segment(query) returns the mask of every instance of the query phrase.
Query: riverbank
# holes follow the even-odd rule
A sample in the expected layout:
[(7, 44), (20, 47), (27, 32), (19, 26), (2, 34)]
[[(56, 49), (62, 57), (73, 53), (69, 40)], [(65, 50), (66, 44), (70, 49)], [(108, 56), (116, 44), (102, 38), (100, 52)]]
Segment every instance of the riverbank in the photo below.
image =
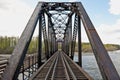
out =
[[(107, 51), (113, 51), (120, 50), (120, 45), (114, 44), (104, 44), (105, 47)], [(92, 53), (93, 52), (91, 47), (90, 43), (82, 43), (82, 52), (85, 53)], [(75, 52), (78, 52), (78, 46), (77, 48), (78, 44), (79, 43), (76, 43)]]
[[(0, 40), (0, 54), (11, 54), (13, 51), (19, 39), (19, 37), (6, 37), (8, 36), (2, 37), (1, 35)], [(38, 50), (38, 37), (33, 37), (29, 46), (27, 53), (32, 54), (32, 53), (36, 53)], [(104, 44), (104, 45), (108, 52), (109, 51), (113, 51), (120, 50), (120, 45), (116, 44)], [(84, 42), (82, 42), (82, 52), (87, 53), (93, 52), (92, 51), (92, 49), (90, 43)], [(78, 42), (76, 42), (75, 48), (75, 52), (78, 52)], [(44, 54), (45, 49), (44, 42), (42, 42), (42, 50)], [(58, 44), (58, 48), (60, 49), (61, 47), (62, 46)], [(71, 43), (68, 45), (71, 46)], [(70, 46), (69, 50), (71, 48)]]
[[(113, 51), (108, 51), (108, 54), (119, 54), (120, 52), (120, 50), (117, 50)], [(92, 52), (82, 52), (82, 53), (83, 56), (87, 55), (91, 55), (91, 56), (95, 54)], [(78, 52), (75, 52), (75, 55), (78, 56)]]

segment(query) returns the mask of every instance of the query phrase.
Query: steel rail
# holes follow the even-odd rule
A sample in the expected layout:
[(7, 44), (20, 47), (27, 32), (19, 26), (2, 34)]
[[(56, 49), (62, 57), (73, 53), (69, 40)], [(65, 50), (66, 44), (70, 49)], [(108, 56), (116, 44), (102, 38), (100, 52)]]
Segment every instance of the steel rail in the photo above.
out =
[(51, 61), (51, 58), (54, 62), (55, 58), (54, 57), (58, 55), (56, 53), (48, 59), (38, 70), (35, 74), (33, 74), (29, 80), (34, 80), (34, 79), (40, 72), (49, 61)]
[[(75, 63), (74, 64), (73, 60), (71, 60), (63, 51), (63, 55), (65, 56), (63, 56), (70, 67), (70, 64), (68, 63), (69, 61), (73, 64), (75, 65), (73, 66), (77, 68), (77, 71), (80, 71), (88, 80), (92, 80), (94, 79), (90, 76), (89, 75), (89, 74), (85, 72), (82, 68)], [(75, 74), (74, 71), (73, 70), (73, 74)], [(75, 75), (76, 77), (77, 79), (77, 76)], [(72, 69), (71, 68), (71, 70), (72, 70)]]
[[(63, 56), (64, 60), (69, 71), (72, 76), (73, 80), (77, 80), (77, 79), (70, 66), (69, 65), (69, 64), (66, 59), (65, 56)], [(64, 54), (64, 53), (63, 52), (63, 54)]]
[(31, 80), (39, 79), (46, 80), (50, 80), (48, 79), (53, 80), (57, 79), (55, 80), (61, 80), (63, 79), (68, 80), (72, 80), (70, 79), (75, 80), (79, 80), (77, 79), (82, 80), (84, 79), (87, 80), (85, 79), (90, 80), (94, 80), (86, 73), (85, 72), (85, 71), (72, 61), (64, 52), (60, 51), (57, 52), (49, 59), (48, 60), (45, 64), (42, 65), (38, 71), (34, 74), (33, 75), (30, 79)]
[(55, 68), (56, 69), (59, 57), (58, 56), (55, 62), (55, 65), (54, 66), (52, 75), (51, 80), (54, 80), (55, 74), (55, 70), (56, 72)]
[(60, 51), (61, 55), (61, 56), (64, 68), (65, 68), (65, 72), (67, 80), (70, 80), (70, 77), (67, 70), (66, 64), (65, 64), (63, 56), (61, 52)]
[[(51, 72), (54, 65), (55, 64), (57, 63), (57, 60), (58, 60), (58, 56), (56, 56), (56, 57), (51, 65), (46, 75), (45, 80), (48, 80), (50, 78), (50, 73)], [(53, 69), (54, 72), (54, 69)], [(58, 55), (58, 54), (57, 54)], [(52, 79), (51, 80), (52, 80)]]

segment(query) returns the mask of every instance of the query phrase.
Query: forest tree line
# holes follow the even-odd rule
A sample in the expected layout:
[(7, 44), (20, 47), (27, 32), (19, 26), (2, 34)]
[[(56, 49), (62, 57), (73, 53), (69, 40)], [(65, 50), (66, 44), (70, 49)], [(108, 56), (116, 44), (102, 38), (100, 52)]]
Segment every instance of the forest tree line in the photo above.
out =
[[(9, 37), (5, 36), (5, 37), (0, 36), (0, 54), (11, 54), (17, 43), (19, 39), (19, 37)], [(33, 53), (37, 51), (38, 42), (37, 39), (38, 41), (37, 37), (33, 37), (29, 46), (29, 48), (27, 52), (28, 53)]]
[[(0, 36), (0, 54), (11, 54), (17, 43), (19, 39), (19, 37), (9, 37), (5, 36), (5, 37)], [(38, 37), (33, 37), (29, 46), (27, 53), (33, 53), (37, 52), (38, 48)], [(119, 50), (120, 49), (120, 45), (112, 44), (106, 44), (104, 45), (107, 50), (110, 51)], [(82, 43), (82, 51), (85, 52), (92, 52), (92, 49), (89, 43)], [(79, 43), (76, 43), (75, 52), (79, 51), (78, 50), (78, 46), (77, 48), (78, 44)], [(42, 41), (42, 46), (43, 44), (42, 49), (44, 52), (44, 44)]]

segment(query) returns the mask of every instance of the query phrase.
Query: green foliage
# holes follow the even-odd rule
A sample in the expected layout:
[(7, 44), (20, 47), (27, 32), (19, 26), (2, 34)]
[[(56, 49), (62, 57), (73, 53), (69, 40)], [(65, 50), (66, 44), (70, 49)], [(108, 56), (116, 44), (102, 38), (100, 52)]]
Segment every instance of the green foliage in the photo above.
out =
[(0, 37), (0, 54), (8, 54), (12, 53), (13, 50), (18, 40), (18, 38), (16, 37), (10, 37), (4, 36), (6, 37)]
[[(8, 36), (2, 37), (1, 35), (0, 40), (0, 54), (11, 54), (15, 47), (18, 41), (19, 37), (6, 37)], [(27, 53), (31, 54), (32, 53), (36, 53), (38, 50), (38, 37), (33, 37), (30, 43)], [(106, 44), (104, 45), (105, 47), (108, 51), (119, 50), (120, 49), (120, 45), (110, 44)], [(89, 43), (82, 43), (82, 51), (85, 52), (92, 52), (92, 49)], [(45, 50), (44, 43), (42, 41), (42, 51), (44, 54)], [(78, 43), (76, 43), (75, 51), (77, 52), (78, 50)], [(61, 46), (59, 43), (58, 48), (61, 48)]]
[(31, 41), (29, 46), (28, 51), (27, 53), (31, 53), (29, 54), (37, 52), (38, 48), (38, 38), (37, 37), (33, 37)]
[[(2, 37), (1, 35), (0, 40), (0, 54), (11, 54), (13, 51), (19, 39), (19, 37), (6, 37), (8, 36)], [(38, 50), (38, 37), (33, 37), (30, 43), (27, 53), (29, 54), (36, 53)], [(44, 43), (42, 43), (42, 48), (44, 54), (45, 47), (44, 49)]]
[[(109, 51), (120, 50), (120, 45), (112, 44), (104, 44), (104, 45), (108, 52)], [(90, 43), (82, 43), (82, 51), (85, 52), (92, 52), (92, 49)], [(77, 42), (76, 44), (75, 50), (77, 53), (78, 50), (78, 46), (77, 48), (78, 44)]]
[(92, 49), (90, 44), (88, 43), (82, 43), (82, 51), (85, 52), (92, 52)]
[(109, 51), (118, 50), (120, 49), (120, 45), (112, 44), (105, 44), (105, 48)]

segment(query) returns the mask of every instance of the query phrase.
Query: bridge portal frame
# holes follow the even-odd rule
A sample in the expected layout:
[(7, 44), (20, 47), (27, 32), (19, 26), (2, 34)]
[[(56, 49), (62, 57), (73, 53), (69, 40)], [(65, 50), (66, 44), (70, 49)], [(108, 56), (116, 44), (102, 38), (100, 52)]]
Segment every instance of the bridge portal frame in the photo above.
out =
[[(104, 80), (120, 80), (120, 78), (109, 56), (101, 40), (92, 23), (81, 2), (69, 3), (72, 5), (65, 5), (65, 3), (58, 3), (52, 2), (56, 4), (53, 6), (54, 5), (49, 6), (50, 8), (54, 10), (56, 7), (61, 6), (65, 6), (63, 7), (67, 10), (71, 9), (71, 11), (75, 13), (77, 17), (76, 20), (77, 19), (78, 19), (76, 27), (76, 31), (73, 37), (75, 38), (77, 34), (76, 33), (78, 30), (78, 36), (79, 44), (78, 49), (79, 47), (79, 65), (82, 66), (81, 60), (82, 62), (81, 53), (81, 42), (80, 23), (80, 19), (83, 23), (84, 27), (88, 37), (94, 53), (96, 60), (101, 72), (102, 76)], [(4, 73), (3, 74), (2, 80), (17, 80), (18, 74), (19, 76), (20, 69), (22, 65), (28, 48), (32, 37), (38, 21), (38, 19), (40, 24), (39, 26), (39, 30), (41, 30), (40, 26), (42, 27), (43, 25), (41, 26), (42, 23), (40, 21), (42, 20), (38, 18), (42, 17), (41, 16), (40, 12), (42, 11), (43, 7), (43, 5), (46, 5), (50, 2), (39, 2), (34, 11), (28, 23), (19, 40), (18, 43), (15, 48), (10, 59), (9, 58), (8, 64), (6, 68)], [(41, 31), (39, 31), (39, 46), (40, 48), (38, 52), (39, 54), (38, 61), (40, 61), (39, 64), (39, 68), (41, 64)], [(55, 36), (53, 41), (54, 45), (54, 51), (58, 50), (57, 49), (57, 42), (55, 40)], [(49, 48), (48, 48), (45, 50), (49, 53), (46, 53), (47, 60), (50, 57), (49, 52)], [(71, 58), (73, 59), (74, 55), (74, 47), (72, 46), (73, 48), (70, 50), (73, 51), (71, 54)], [(46, 41), (46, 47), (48, 47), (48, 41)], [(75, 44), (72, 39), (73, 44), (75, 45)], [(62, 47), (65, 47), (65, 44), (63, 44), (64, 46)], [(48, 34), (46, 33), (45, 33), (46, 36)], [(47, 36), (46, 39), (48, 39)], [(77, 18), (79, 17), (81, 18)], [(44, 34), (44, 32), (42, 33)]]

